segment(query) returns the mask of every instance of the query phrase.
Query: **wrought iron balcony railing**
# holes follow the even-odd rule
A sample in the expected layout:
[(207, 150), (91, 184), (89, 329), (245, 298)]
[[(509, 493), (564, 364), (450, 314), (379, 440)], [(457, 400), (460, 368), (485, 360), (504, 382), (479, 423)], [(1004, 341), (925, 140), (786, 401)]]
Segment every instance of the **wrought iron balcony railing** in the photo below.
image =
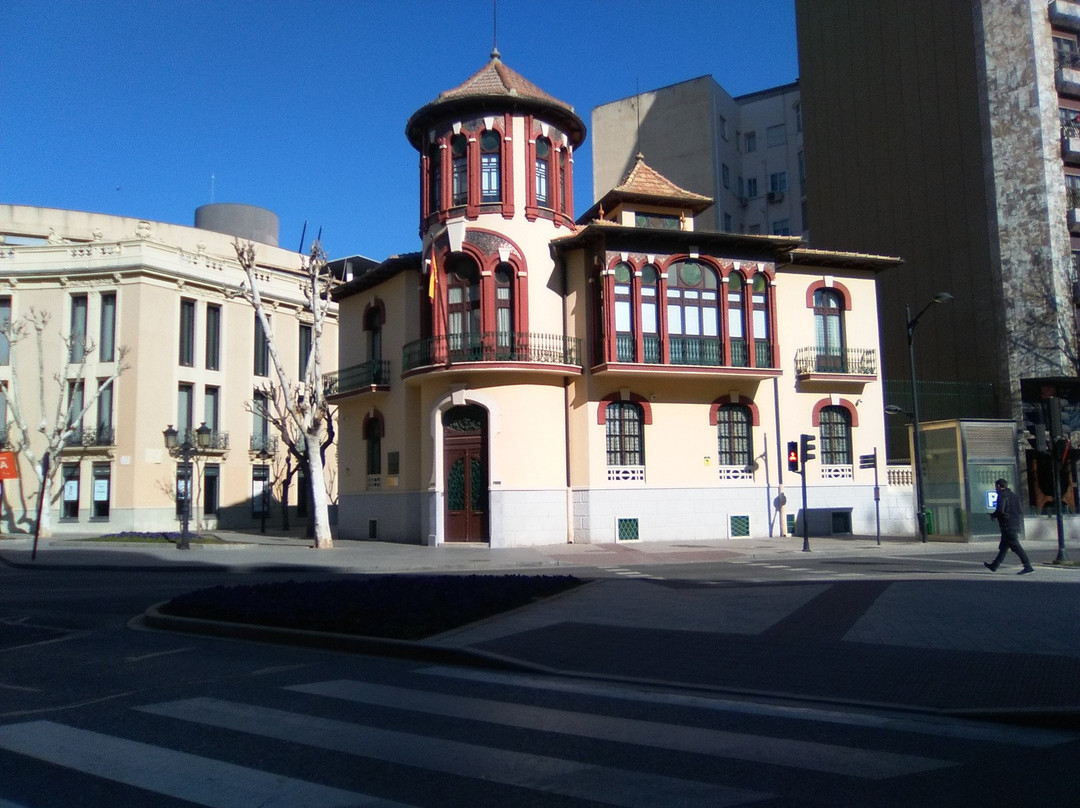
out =
[(278, 435), (252, 434), (250, 440), (250, 451), (260, 453), (264, 452), (267, 454), (273, 455), (277, 453), (278, 445)]
[(504, 333), (486, 332), (481, 334), (463, 335), (451, 334), (415, 341), (404, 346), (402, 364), (403, 372), (426, 366), (471, 362), (504, 362), (572, 365), (581, 367), (580, 339), (560, 335), (520, 332)]
[(372, 360), (364, 363), (339, 370), (335, 372), (324, 374), (323, 379), (325, 395), (331, 395), (349, 392), (374, 386), (388, 386), (390, 382), (390, 364), (388, 360)]
[(81, 447), (85, 448), (115, 446), (115, 428), (110, 426), (100, 426), (96, 428), (78, 427), (64, 439), (65, 447)]
[(833, 350), (811, 346), (799, 349), (795, 355), (796, 371), (798, 375), (821, 374), (846, 374), (870, 376), (877, 375), (876, 351), (872, 349), (851, 349)]
[[(696, 337), (674, 336), (668, 338), (669, 364), (686, 366), (731, 367), (749, 367), (746, 339), (730, 339), (730, 356), (725, 363), (723, 355), (723, 341), (718, 337)], [(616, 337), (617, 362), (635, 362), (634, 336), (627, 334), (621, 334)], [(772, 343), (768, 340), (754, 340), (755, 368), (772, 368)], [(660, 338), (653, 336), (645, 336), (643, 343), (646, 364), (663, 364)]]

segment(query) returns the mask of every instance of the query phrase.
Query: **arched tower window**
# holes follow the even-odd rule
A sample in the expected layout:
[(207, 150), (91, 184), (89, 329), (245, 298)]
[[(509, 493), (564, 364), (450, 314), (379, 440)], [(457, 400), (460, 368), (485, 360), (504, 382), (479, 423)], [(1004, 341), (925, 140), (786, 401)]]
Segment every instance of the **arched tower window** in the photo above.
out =
[(494, 274), (496, 343), (500, 358), (514, 359), (514, 333), (515, 329), (513, 292), (514, 272), (512, 266), (507, 263), (500, 263), (496, 268)]
[(536, 205), (542, 207), (550, 207), (551, 203), (550, 196), (550, 162), (552, 150), (551, 141), (545, 137), (539, 137), (536, 141), (535, 154), (535, 185)]
[(447, 340), (452, 359), (463, 361), (479, 357), (481, 345), (480, 275), (478, 267), (472, 259), (466, 256), (459, 255), (452, 257), (447, 268)]
[(559, 211), (568, 215), (572, 215), (569, 206), (567, 194), (568, 190), (567, 185), (567, 150), (564, 148), (558, 150), (558, 174), (559, 196)]
[(464, 134), (456, 134), (451, 137), (452, 181), (452, 206), (461, 206), (468, 203), (468, 140)]
[(428, 198), (429, 213), (436, 213), (441, 210), (442, 204), (442, 150), (438, 143), (433, 143), (429, 149), (429, 175)]
[(501, 162), (502, 138), (499, 132), (494, 130), (486, 130), (481, 133), (480, 139), (481, 179), (481, 203), (493, 203), (502, 201), (501, 174)]
[(695, 261), (682, 261), (670, 265), (667, 274), (667, 304), (670, 360), (672, 364), (720, 365), (722, 360), (719, 332), (718, 277), (714, 270)]

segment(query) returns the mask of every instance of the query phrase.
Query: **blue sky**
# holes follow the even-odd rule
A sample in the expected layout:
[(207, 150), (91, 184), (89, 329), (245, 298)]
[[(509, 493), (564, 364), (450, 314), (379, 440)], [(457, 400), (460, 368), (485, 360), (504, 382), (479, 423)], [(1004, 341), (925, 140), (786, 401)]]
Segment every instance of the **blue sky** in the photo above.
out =
[[(191, 225), (195, 208), (209, 202), (240, 202), (265, 207), (280, 215), (280, 245), (297, 249), (306, 220), (308, 241), (320, 227), (330, 257), (359, 253), (378, 259), (419, 248), (417, 154), (404, 137), (404, 126), (412, 112), (470, 76), (488, 62), (495, 34), (492, 0), (105, 0), (4, 0), (0, 3), (2, 112), (0, 116), (0, 202), (100, 212)], [(498, 0), (497, 45), (504, 63), (575, 109), (588, 126), (592, 107), (709, 73), (734, 96), (792, 82), (798, 77), (793, 0), (699, 0), (676, 4), (662, 0), (582, 0), (567, 4)], [(590, 137), (575, 157), (575, 197), (579, 214), (592, 203)]]

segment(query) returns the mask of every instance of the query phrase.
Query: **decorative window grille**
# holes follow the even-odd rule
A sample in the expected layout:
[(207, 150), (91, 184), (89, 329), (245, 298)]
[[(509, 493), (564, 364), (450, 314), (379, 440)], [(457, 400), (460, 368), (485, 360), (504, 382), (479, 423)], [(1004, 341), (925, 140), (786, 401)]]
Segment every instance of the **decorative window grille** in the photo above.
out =
[(617, 467), (609, 467), (607, 478), (609, 482), (645, 482), (645, 470), (644, 466), (619, 466)]
[(749, 515), (731, 515), (729, 518), (729, 536), (733, 538), (750, 537), (750, 519)]
[(639, 529), (639, 520), (636, 518), (619, 518), (617, 521), (617, 541), (637, 540), (640, 538)]

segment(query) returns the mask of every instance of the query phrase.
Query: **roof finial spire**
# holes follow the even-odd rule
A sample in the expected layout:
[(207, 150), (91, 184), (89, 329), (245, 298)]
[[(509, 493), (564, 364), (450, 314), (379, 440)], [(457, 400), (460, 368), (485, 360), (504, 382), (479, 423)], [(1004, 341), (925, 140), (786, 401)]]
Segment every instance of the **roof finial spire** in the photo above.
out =
[(492, 0), (493, 4), (493, 48), (491, 54), (491, 59), (496, 60), (500, 59), (500, 55), (497, 46), (497, 0)]

